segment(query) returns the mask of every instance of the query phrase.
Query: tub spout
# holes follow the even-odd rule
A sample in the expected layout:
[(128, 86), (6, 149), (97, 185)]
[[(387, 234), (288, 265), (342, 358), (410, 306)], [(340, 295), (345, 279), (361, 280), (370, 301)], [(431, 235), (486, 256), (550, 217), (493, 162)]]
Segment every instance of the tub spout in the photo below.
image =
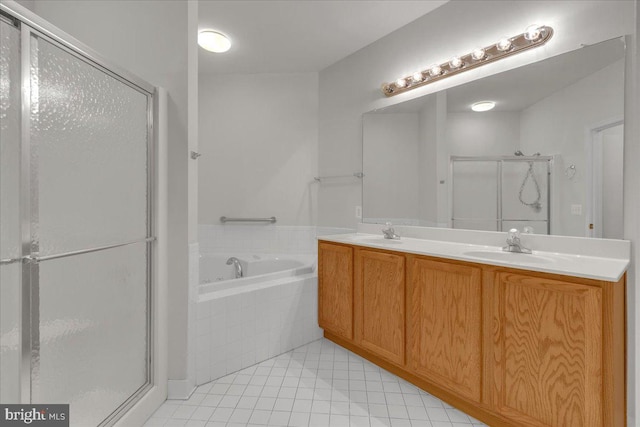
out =
[(226, 265), (233, 265), (234, 267), (235, 274), (235, 278), (239, 278), (243, 277), (243, 271), (242, 266), (240, 260), (235, 257), (231, 257), (226, 261)]

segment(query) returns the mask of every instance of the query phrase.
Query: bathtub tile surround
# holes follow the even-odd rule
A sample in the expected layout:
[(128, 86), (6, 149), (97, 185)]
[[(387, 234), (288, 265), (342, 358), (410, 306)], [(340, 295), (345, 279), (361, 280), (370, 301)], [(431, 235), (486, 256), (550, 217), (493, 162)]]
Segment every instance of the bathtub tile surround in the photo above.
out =
[(335, 427), (362, 426), (479, 427), (483, 424), (396, 376), (325, 339), (321, 339), (276, 357), (200, 386), (188, 401), (167, 400), (147, 422), (144, 427), (177, 426), (200, 426), (207, 427), (230, 426), (294, 426)]
[(197, 323), (196, 378), (199, 385), (237, 371), (315, 340), (322, 336), (322, 331), (317, 324), (317, 275), (314, 273), (245, 286), (236, 293), (234, 289), (201, 295), (197, 307)]
[[(199, 225), (200, 250), (201, 268), (200, 275), (205, 283), (211, 275), (216, 278), (222, 274), (209, 272), (210, 263), (220, 258), (224, 260), (232, 256), (242, 257), (244, 271), (253, 277), (200, 284), (195, 305), (197, 335), (194, 346), (196, 384), (202, 384), (247, 367), (318, 339), (323, 335), (317, 324), (317, 274), (315, 270), (316, 236), (355, 231), (350, 229), (308, 226), (285, 226), (257, 224), (244, 225), (228, 224), (224, 225)], [(255, 260), (268, 260), (274, 253), (286, 260), (287, 255), (306, 264), (305, 256), (313, 259), (308, 268), (299, 268), (295, 271), (254, 276), (251, 270), (259, 265)]]
[(280, 253), (313, 254), (317, 252), (316, 235), (336, 234), (352, 232), (352, 229), (342, 228), (307, 226), (284, 226), (269, 224), (252, 224), (248, 225), (236, 224), (200, 224), (199, 229), (199, 240), (201, 253), (241, 252), (246, 253)]

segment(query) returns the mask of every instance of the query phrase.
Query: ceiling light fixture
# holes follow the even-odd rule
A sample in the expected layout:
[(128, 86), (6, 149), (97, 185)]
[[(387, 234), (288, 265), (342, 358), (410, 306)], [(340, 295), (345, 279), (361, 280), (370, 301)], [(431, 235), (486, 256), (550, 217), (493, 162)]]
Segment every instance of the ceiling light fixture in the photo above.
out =
[(513, 37), (503, 37), (496, 43), (486, 47), (478, 47), (468, 54), (454, 57), (448, 62), (433, 65), (422, 71), (415, 73), (413, 77), (420, 75), (424, 77), (420, 79), (409, 77), (401, 78), (392, 83), (383, 83), (382, 92), (387, 96), (393, 96), (407, 91), (439, 80), (521, 52), (544, 44), (553, 36), (553, 29), (547, 26), (531, 25), (523, 33)]
[(481, 101), (473, 104), (472, 103), (471, 109), (475, 112), (483, 112), (491, 110), (495, 107), (496, 103), (493, 101)]
[(198, 42), (199, 46), (208, 51), (216, 53), (223, 53), (228, 51), (231, 46), (231, 42), (229, 38), (225, 35), (217, 31), (213, 30), (203, 30), (198, 33)]

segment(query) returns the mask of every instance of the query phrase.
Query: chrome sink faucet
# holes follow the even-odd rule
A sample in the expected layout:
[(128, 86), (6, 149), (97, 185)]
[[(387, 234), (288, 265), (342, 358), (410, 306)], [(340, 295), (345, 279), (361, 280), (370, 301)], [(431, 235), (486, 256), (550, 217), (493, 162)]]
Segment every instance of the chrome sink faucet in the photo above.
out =
[(393, 227), (391, 222), (386, 222), (386, 224), (387, 228), (383, 228), (382, 231), (383, 234), (385, 239), (396, 239), (396, 240), (400, 239), (400, 236), (396, 234)]
[(235, 278), (242, 278), (243, 276), (243, 271), (242, 266), (240, 260), (235, 257), (231, 257), (226, 261), (226, 265), (233, 265), (234, 266)]
[(520, 236), (520, 232), (515, 228), (509, 230), (506, 242), (507, 246), (503, 247), (502, 250), (508, 252), (518, 253), (531, 254), (533, 250), (523, 247), (521, 244)]

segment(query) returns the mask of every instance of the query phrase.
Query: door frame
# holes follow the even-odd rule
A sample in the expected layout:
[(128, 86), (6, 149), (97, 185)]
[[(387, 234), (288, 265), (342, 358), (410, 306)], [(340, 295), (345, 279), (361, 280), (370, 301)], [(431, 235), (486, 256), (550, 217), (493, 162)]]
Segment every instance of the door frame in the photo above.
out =
[(586, 158), (585, 167), (586, 172), (585, 181), (585, 192), (586, 196), (585, 205), (585, 237), (601, 238), (602, 228), (602, 214), (596, 211), (596, 207), (601, 205), (602, 193), (601, 189), (602, 183), (602, 150), (601, 152), (602, 143), (601, 132), (607, 129), (615, 127), (619, 125), (624, 125), (624, 120), (622, 116), (615, 116), (608, 119), (594, 123), (586, 128), (585, 147)]

